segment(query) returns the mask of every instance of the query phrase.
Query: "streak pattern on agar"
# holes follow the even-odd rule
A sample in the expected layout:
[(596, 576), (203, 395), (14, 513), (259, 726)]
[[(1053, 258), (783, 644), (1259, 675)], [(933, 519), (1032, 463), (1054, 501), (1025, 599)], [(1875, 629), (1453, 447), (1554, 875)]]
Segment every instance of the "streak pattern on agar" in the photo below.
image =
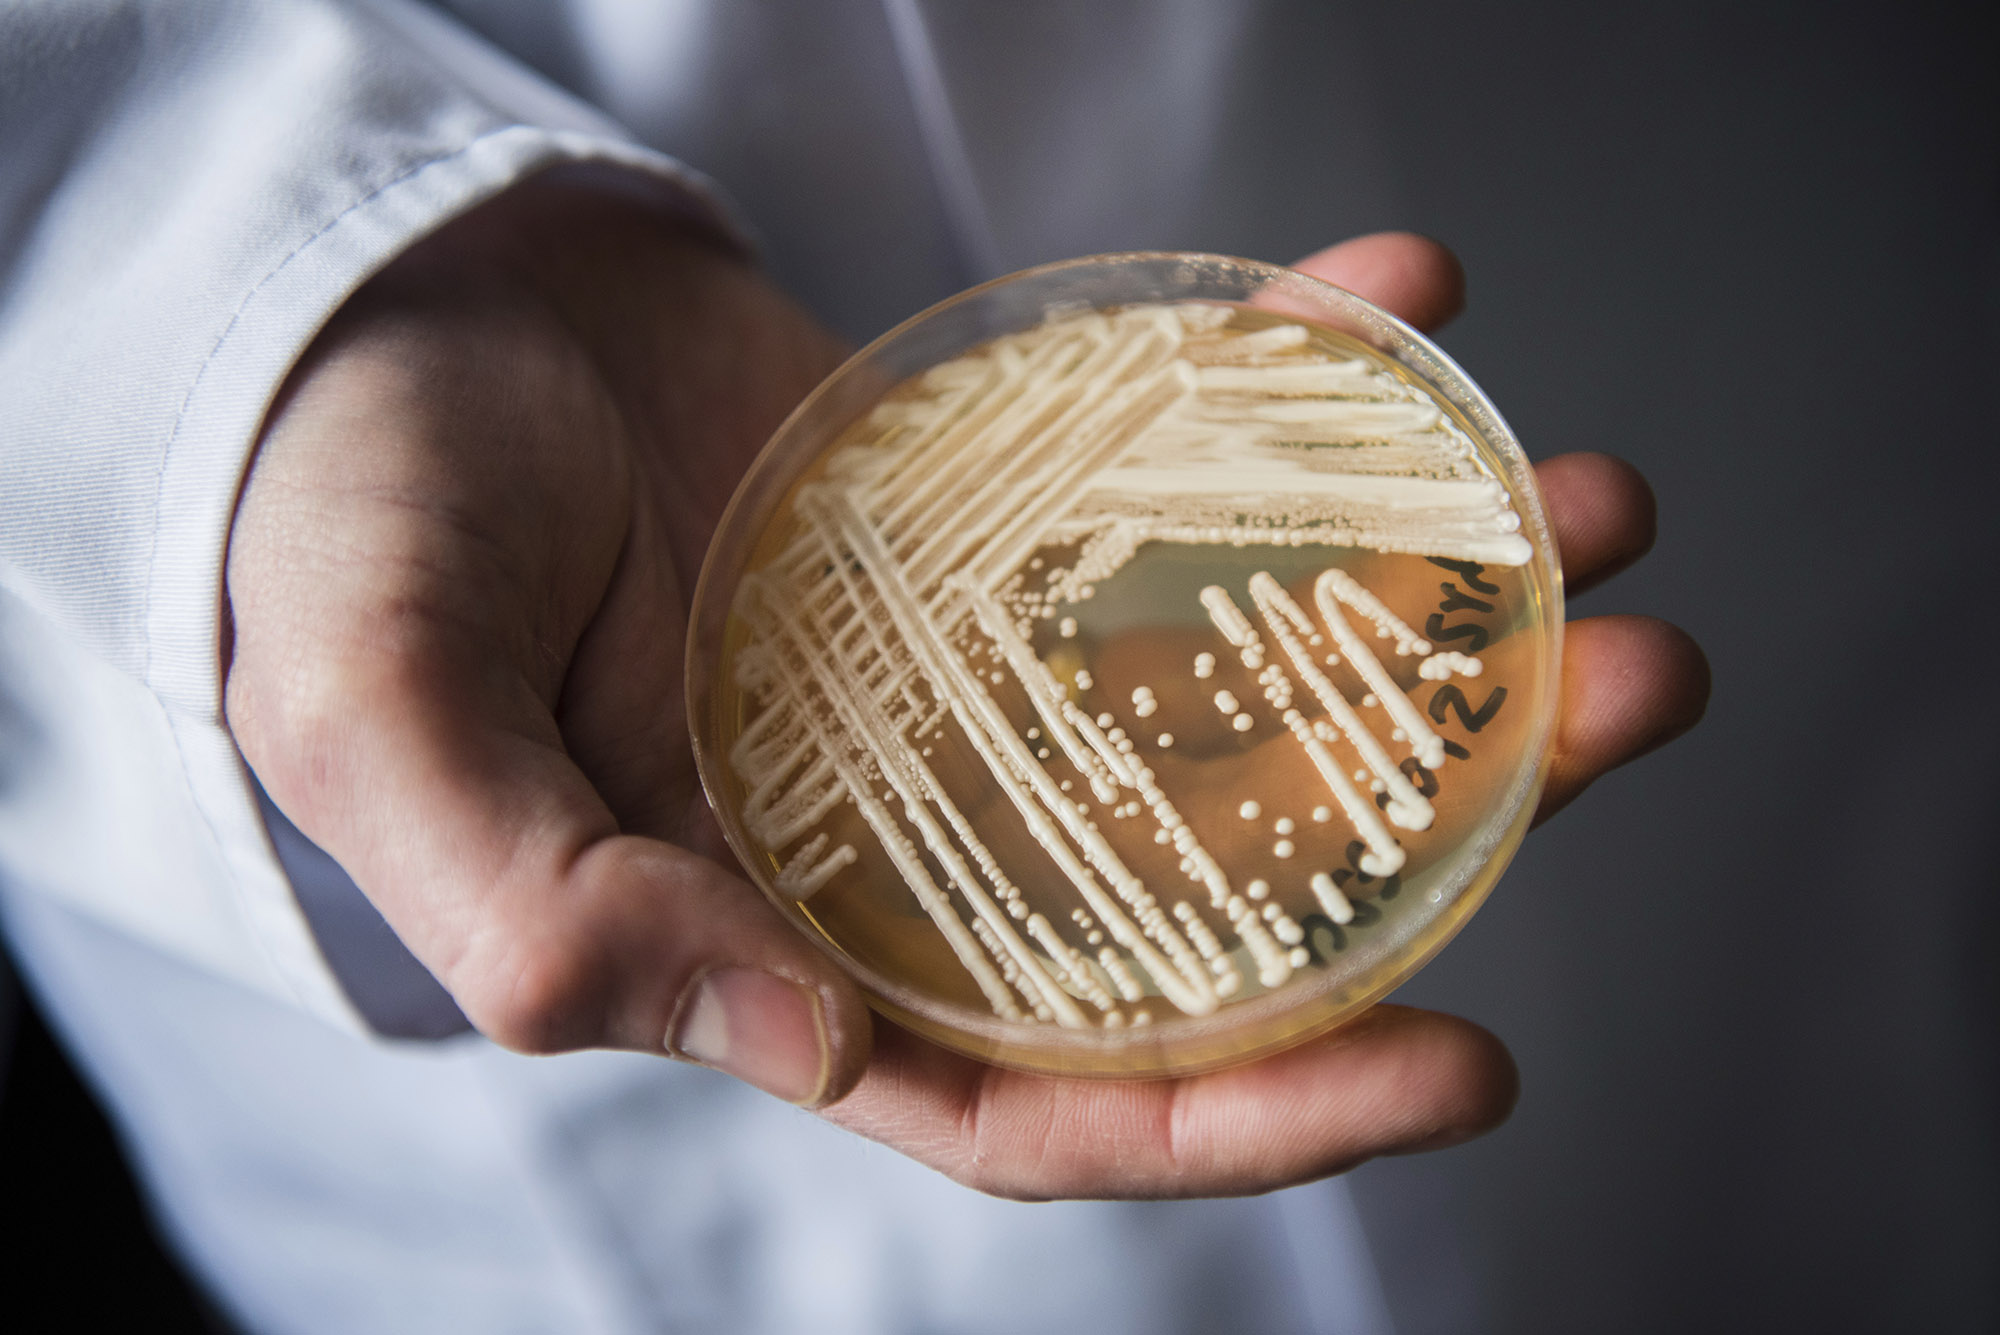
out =
[[(733, 611), (749, 632), (734, 654), (733, 680), (755, 704), (730, 748), (745, 829), (780, 862), (772, 883), (799, 902), (822, 892), (862, 856), (850, 841), (830, 848), (835, 814), (849, 804), (996, 1016), (1074, 1028), (1151, 1023), (1150, 996), (1191, 1017), (1208, 1014), (1249, 988), (1278, 989), (1309, 959), (1307, 932), (1258, 878), (1238, 891), (1223, 860), (1193, 829), (1127, 729), (1169, 707), (1150, 684), (1132, 689), (1129, 720), (1082, 707), (1092, 671), (1036, 650), (1037, 626), (1090, 599), (1146, 546), (1354, 549), (1507, 568), (1534, 556), (1506, 490), (1461, 428), (1422, 391), (1368, 355), (1334, 356), (1297, 323), (1244, 328), (1228, 307), (1188, 302), (1058, 316), (938, 366), (883, 401), (793, 494), (785, 541), (739, 587)], [(1480, 659), (1434, 647), (1352, 573), (1331, 564), (1312, 581), (1311, 611), (1266, 570), (1248, 578), (1249, 612), (1219, 583), (1200, 589), (1199, 606), (1254, 683), (1249, 697), (1205, 685), (1198, 696), (1239, 735), (1256, 725), (1256, 693), (1323, 787), (1308, 798), (1315, 823), (1343, 821), (1358, 843), (1352, 866), (1365, 878), (1393, 877), (1407, 857), (1396, 833), (1429, 829), (1436, 807), (1411, 772), (1437, 779), (1449, 747), (1377, 653), (1421, 661), (1413, 675), (1427, 682), (1479, 675)], [(1199, 896), (1163, 902), (1053, 765), (1073, 775), (1110, 823), (1146, 816)], [(1065, 911), (1037, 911), (993, 846), (1003, 819), (1033, 842), (1075, 897)], [(963, 740), (998, 799), (970, 811), (924, 743), (947, 732)], [(1310, 871), (1308, 907), (1342, 928), (1357, 921), (1355, 904), (1323, 868)], [(1327, 671), (1343, 661), (1384, 715), (1372, 729)], [(1078, 640), (1079, 618), (1061, 614), (1050, 647)], [(1214, 678), (1218, 653), (1196, 655), (1192, 679)], [(1288, 859), (1294, 842), (1265, 846)]]

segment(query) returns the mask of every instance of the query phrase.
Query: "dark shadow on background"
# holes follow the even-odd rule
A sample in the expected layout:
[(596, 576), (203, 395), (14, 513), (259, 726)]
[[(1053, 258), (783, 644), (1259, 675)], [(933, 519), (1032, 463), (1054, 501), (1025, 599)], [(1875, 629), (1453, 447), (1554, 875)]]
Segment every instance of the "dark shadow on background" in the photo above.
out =
[(4, 960), (0, 958), (0, 988), (9, 998), (0, 1008), (0, 1025), (11, 1010), (14, 1025), (10, 1043), (0, 1041), (5, 1084), (0, 1084), (0, 1328), (20, 1332), (39, 1330), (137, 1332), (159, 1335), (228, 1335), (236, 1329), (217, 1315), (165, 1251), (152, 1226), (115, 1134)]

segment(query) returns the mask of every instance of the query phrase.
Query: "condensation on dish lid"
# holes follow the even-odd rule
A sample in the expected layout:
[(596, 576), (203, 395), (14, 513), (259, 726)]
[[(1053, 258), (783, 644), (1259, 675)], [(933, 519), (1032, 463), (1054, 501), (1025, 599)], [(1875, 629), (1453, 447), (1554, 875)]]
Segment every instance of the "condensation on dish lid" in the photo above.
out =
[(723, 518), (697, 590), (688, 664), (692, 728), (702, 777), (736, 854), (776, 906), (844, 963), (886, 1014), (938, 1042), (1004, 1065), (1075, 1074), (1150, 1075), (1199, 1070), (1266, 1053), (1334, 1026), (1406, 978), (1465, 922), (1520, 842), (1539, 790), (1553, 718), (1561, 620), (1561, 582), (1529, 466), (1497, 412), (1452, 363), (1419, 335), (1353, 295), (1272, 266), (1211, 256), (1146, 254), (1086, 259), (1029, 271), (964, 293), (890, 332), (829, 378), (773, 437)]

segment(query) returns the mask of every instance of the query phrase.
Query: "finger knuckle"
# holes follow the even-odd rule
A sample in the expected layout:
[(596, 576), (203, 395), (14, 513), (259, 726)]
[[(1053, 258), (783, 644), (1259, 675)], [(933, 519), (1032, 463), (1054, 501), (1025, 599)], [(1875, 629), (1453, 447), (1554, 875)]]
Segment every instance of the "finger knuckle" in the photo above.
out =
[(569, 942), (539, 940), (509, 949), (500, 967), (474, 971), (456, 995), (476, 1029), (499, 1045), (521, 1053), (542, 1054), (569, 1051), (592, 1043), (601, 1029), (604, 1000), (603, 972), (591, 951)]
[(272, 679), (254, 680), (243, 674), (233, 674), (227, 698), (227, 718), (234, 739), (267, 790), (291, 811), (309, 811), (322, 804), (342, 766), (342, 758), (351, 747), (355, 694), (329, 670), (304, 671), (279, 669)]
[(1060, 1195), (1063, 1184), (1052, 1180), (1047, 1168), (1038, 1154), (1021, 1155), (1016, 1148), (1001, 1152), (974, 1152), (949, 1165), (947, 1175), (964, 1187), (997, 1199), (1028, 1203), (1046, 1201)]

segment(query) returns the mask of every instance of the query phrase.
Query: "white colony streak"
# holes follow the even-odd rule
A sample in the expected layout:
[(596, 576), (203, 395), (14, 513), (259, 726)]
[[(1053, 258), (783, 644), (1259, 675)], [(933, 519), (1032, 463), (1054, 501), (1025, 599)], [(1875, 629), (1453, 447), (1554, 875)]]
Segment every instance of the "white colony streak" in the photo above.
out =
[(1448, 507), (1470, 509), (1492, 500), (1491, 484), (1481, 481), (1440, 481), (1422, 478), (1388, 477), (1364, 474), (1307, 472), (1275, 462), (1237, 460), (1197, 472), (1189, 468), (1123, 465), (1102, 471), (1092, 479), (1093, 489), (1131, 494), (1177, 496), (1197, 487), (1210, 497), (1258, 497), (1280, 489), (1298, 501), (1311, 496), (1343, 498), (1386, 509), (1432, 510)]
[[(912, 571), (931, 545), (957, 536), (951, 524), (981, 502), (992, 487), (1000, 486), (1055, 422), (1089, 407), (1078, 383), (1079, 373), (1100, 358), (1114, 358), (1120, 349), (1099, 339), (1092, 347), (1087, 327), (1075, 337), (1036, 350), (1027, 358), (995, 358), (1007, 368), (1001, 383), (968, 416), (970, 436), (965, 448), (952, 450), (950, 439), (940, 442), (937, 462), (923, 471), (915, 485), (877, 520), (886, 546)], [(1061, 362), (1061, 355), (1079, 343), (1088, 347), (1082, 363), (1041, 375), (1040, 385), (1029, 385), (1040, 367)], [(857, 504), (880, 504), (880, 495), (858, 491)], [(1066, 397), (1074, 401), (1058, 409)]]
[(1328, 399), (1231, 400), (1204, 404), (1199, 415), (1227, 423), (1256, 422), (1279, 424), (1322, 424), (1333, 420), (1360, 440), (1385, 434), (1413, 434), (1436, 428), (1444, 418), (1437, 408), (1428, 404), (1339, 400), (1339, 412), (1331, 412)]
[(1344, 926), (1352, 922), (1355, 915), (1352, 905), (1327, 873), (1319, 872), (1311, 878), (1310, 885), (1328, 917), (1336, 924)]
[(1310, 333), (1304, 325), (1282, 324), (1247, 333), (1230, 335), (1205, 343), (1196, 357), (1199, 364), (1205, 365), (1248, 360), (1296, 349), (1310, 340)]
[(1478, 677), (1483, 671), (1483, 662), (1478, 658), (1454, 651), (1446, 651), (1431, 654), (1419, 664), (1419, 675), (1423, 680), (1442, 681), (1448, 680), (1454, 673), (1470, 678)]
[(1377, 387), (1378, 372), (1364, 360), (1358, 358), (1339, 362), (1314, 362), (1306, 361), (1260, 366), (1204, 366), (1197, 371), (1197, 386), (1209, 393), (1233, 391), (1252, 396), (1279, 394), (1353, 394)]
[[(985, 591), (970, 591), (970, 605), (979, 626), (1001, 650), (1004, 658), (1024, 688), (1048, 736), (1055, 741), (1075, 768), (1086, 777), (1096, 799), (1107, 805), (1118, 799), (1117, 786), (1136, 787), (1128, 775), (1126, 758), (1105, 747), (1094, 746), (1081, 735), (1078, 724), (1096, 734), (1094, 722), (1072, 705), (1055, 674), (1033, 655), (1032, 648), (1016, 634), (1006, 613)], [(948, 582), (959, 583), (955, 576)]]
[(1412, 755), (1427, 768), (1435, 770), (1443, 766), (1446, 756), (1442, 739), (1430, 728), (1426, 719), (1394, 681), (1343, 615), (1338, 604), (1346, 603), (1394, 637), (1398, 654), (1427, 651), (1429, 647), (1375, 597), (1343, 571), (1332, 569), (1322, 572), (1315, 584), (1315, 601), (1342, 654), (1346, 655), (1404, 733)]
[(1165, 307), (1189, 333), (1215, 334), (1229, 323), (1234, 314), (1232, 308), (1218, 304), (1195, 301), (1185, 301), (1170, 304)]
[[(1016, 391), (1050, 364), (1058, 362), (1077, 339), (1058, 338), (1030, 351), (1026, 356), (994, 355), (986, 365), (994, 379), (974, 381), (957, 395), (955, 406), (971, 403), (971, 409), (958, 418), (946, 417), (935, 431), (895, 452), (891, 467), (867, 487), (867, 500), (880, 507), (876, 520), (886, 536), (901, 532), (912, 507), (941, 492), (948, 498), (954, 481), (963, 481), (963, 469), (976, 458), (978, 449), (990, 452), (1013, 440), (1012, 420), (1028, 411)], [(896, 486), (909, 482), (900, 498), (893, 495)], [(1088, 327), (1077, 330), (1079, 338)], [(874, 451), (856, 450), (863, 455)]]
[[(1052, 672), (1033, 655), (1032, 647), (1015, 633), (1003, 609), (985, 591), (966, 589), (974, 615), (983, 632), (994, 641), (1022, 684), (1049, 734), (1058, 741), (1073, 765), (1088, 778), (1099, 801), (1110, 805), (1118, 796), (1107, 780), (1146, 796), (1159, 817), (1163, 803), (1134, 757), (1120, 751), (1093, 719), (1071, 703)], [(1225, 872), (1184, 823), (1171, 826), (1161, 823), (1161, 829), (1186, 831), (1181, 837), (1182, 854), (1191, 860), (1197, 877), (1209, 889), (1213, 905), (1221, 908), (1231, 893)], [(951, 576), (946, 581), (965, 587), (959, 577)]]
[(837, 873), (857, 860), (858, 855), (852, 845), (842, 844), (824, 858), (819, 857), (829, 837), (822, 832), (801, 849), (795, 857), (773, 879), (780, 890), (800, 902), (807, 900), (827, 883)]
[(1246, 901), (1240, 896), (1232, 896), (1224, 906), (1231, 923), (1257, 963), (1260, 983), (1267, 989), (1284, 985), (1293, 971), (1286, 950), (1280, 946)]
[[(731, 761), (745, 777), (766, 774), (766, 778), (754, 782), (742, 808), (746, 825), (767, 848), (778, 848), (791, 842), (829, 814), (848, 792), (829, 758), (816, 750), (811, 732), (801, 727), (796, 734), (798, 745), (773, 757), (756, 743), (764, 725), (789, 718), (785, 710), (769, 709), (757, 717), (732, 749)], [(778, 786), (797, 769), (800, 748), (813, 748), (814, 761), (782, 796)], [(782, 745), (786, 735), (781, 733), (776, 741)]]
[[(1022, 441), (994, 433), (1009, 449), (1000, 466), (986, 471), (970, 492), (953, 498), (958, 503), (950, 514), (924, 514), (917, 525), (925, 539), (902, 562), (912, 585), (924, 589), (941, 571), (969, 565), (995, 550), (999, 537), (989, 537), (995, 525), (1004, 523), (1002, 534), (1027, 526), (1035, 534), (1071, 503), (1078, 482), (1110, 462), (1100, 437), (1112, 432), (1112, 457), (1185, 390), (1173, 371), (1178, 327), (1170, 321), (1153, 321), (1128, 342), (1109, 340), (1064, 381), (1023, 391), (1018, 401), (1030, 423), (1041, 419), (1055, 403), (1073, 391), (1076, 399)], [(1136, 424), (1122, 421), (1128, 408), (1156, 396), (1164, 374), (1172, 395), (1154, 405)], [(1027, 558), (1025, 551), (1019, 560), (1005, 562), (997, 571), (1002, 578)], [(950, 470), (963, 475), (975, 460), (954, 460)], [(983, 546), (980, 556), (965, 556), (975, 546)]]
[(1062, 938), (1055, 926), (1041, 913), (1033, 913), (1025, 922), (1029, 932), (1045, 949), (1061, 970), (1088, 999), (1102, 1011), (1111, 1011), (1115, 1004), (1111, 995), (1091, 973), (1085, 957)]
[(1200, 591), (1199, 598), (1219, 632), (1234, 646), (1240, 649), (1246, 647), (1255, 637), (1255, 632), (1248, 620), (1223, 588), (1210, 584)]
[[(838, 779), (829, 760), (816, 753), (804, 773), (780, 801), (777, 796), (782, 781), (794, 773), (800, 756), (786, 755), (784, 765), (771, 767), (768, 778), (745, 797), (746, 822), (751, 823), (768, 846), (782, 846), (814, 826), (844, 795), (844, 786)], [(802, 745), (810, 746), (813, 739), (808, 735), (802, 738)]]
[[(1388, 816), (1401, 828), (1420, 831), (1430, 827), (1435, 811), (1369, 731), (1343, 695), (1322, 672), (1296, 628), (1311, 623), (1286, 590), (1267, 572), (1258, 572), (1250, 579), (1250, 592), (1292, 662), (1334, 722), (1389, 794)], [(1335, 605), (1328, 622), (1350, 663), (1376, 688), (1378, 698), (1400, 700), (1408, 707), (1408, 700), (1381, 669), (1368, 645), (1348, 627)]]
[[(948, 937), (954, 937), (961, 959), (972, 967), (967, 951), (978, 951), (978, 963), (992, 970), (980, 948), (981, 936), (988, 936), (1015, 966), (1017, 977), (1027, 982), (1031, 1003), (1046, 1008), (1059, 1023), (1076, 1028), (1088, 1023), (1073, 1001), (1048, 974), (996, 904), (984, 892), (923, 805), (926, 798), (934, 798), (962, 838), (970, 829), (922, 762), (893, 732), (861, 722), (859, 726), (893, 790), (903, 803), (904, 812), (987, 929), (984, 934), (968, 933), (948, 899), (908, 851), (908, 840), (895, 828), (896, 840), (883, 839), (894, 858), (900, 851), (899, 868), (908, 880), (911, 861), (922, 873), (922, 886), (913, 885), (921, 904)], [(871, 716), (837, 674), (816, 673), (816, 679), (844, 722), (851, 727)], [(893, 815), (859, 784), (862, 810), (881, 838), (885, 832), (881, 820), (894, 830)], [(995, 981), (1005, 996), (1005, 982), (972, 969), (991, 999)]]
[[(923, 806), (926, 798), (934, 802), (960, 840), (983, 866), (997, 890), (1005, 884), (983, 843), (924, 762), (894, 728), (882, 728), (880, 715), (856, 707), (849, 712), (862, 719), (869, 745), (905, 806), (905, 817), (917, 827), (931, 851), (1026, 979), (1034, 986), (1059, 1023), (1072, 1028), (1089, 1023), (1071, 999), (1047, 973), (1007, 920), (1006, 912), (981, 889), (960, 854)], [(857, 606), (863, 602), (832, 531), (813, 525), (839, 578), (845, 581)], [(894, 591), (863, 561), (885, 605)], [(870, 626), (869, 633), (886, 652), (880, 626)]]
[[(1339, 692), (1313, 662), (1309, 648), (1300, 637), (1313, 633), (1311, 619), (1267, 572), (1257, 572), (1250, 581), (1251, 592), (1272, 631), (1329, 714), (1389, 790), (1391, 797), (1389, 815), (1405, 828), (1425, 829), (1433, 819), (1430, 804), (1398, 769)], [(1362, 860), (1370, 874), (1386, 875), (1400, 868), (1407, 856), (1378, 816), (1373, 803), (1354, 787), (1330, 752), (1296, 709), (1286, 708), (1280, 714), (1318, 770), (1368, 848)], [(1236, 645), (1256, 643), (1255, 631), (1224, 589), (1210, 585), (1199, 595), (1219, 630)], [(1227, 692), (1218, 692), (1218, 707)], [(1280, 845), (1290, 850), (1289, 840)]]
[[(1251, 592), (1275, 637), (1335, 724), (1389, 793), (1388, 816), (1404, 829), (1427, 829), (1435, 816), (1431, 805), (1392, 761), (1342, 695), (1313, 660), (1310, 649), (1294, 629), (1303, 612), (1268, 572), (1258, 572), (1250, 582)], [(1287, 711), (1284, 719), (1304, 747), (1368, 849), (1363, 868), (1374, 875), (1387, 875), (1399, 869), (1406, 858), (1403, 850), (1384, 826), (1372, 802), (1362, 796), (1296, 709)]]
[(1322, 611), (1324, 606), (1322, 589), (1330, 591), (1342, 602), (1371, 621), (1385, 637), (1393, 639), (1397, 653), (1401, 655), (1429, 653), (1430, 645), (1373, 594), (1344, 571), (1334, 568), (1323, 572), (1316, 587), (1316, 594), (1322, 598)]
[[(867, 783), (844, 759), (845, 749), (837, 738), (826, 736), (820, 715), (800, 700), (798, 713), (820, 738), (824, 749), (833, 756), (864, 820), (868, 823), (910, 889), (997, 1012), (1006, 1018), (1020, 1015), (1012, 993), (978, 941), (958, 917), (886, 807), (874, 796)], [(849, 736), (872, 740), (868, 723), (844, 717), (848, 712), (835, 680), (816, 675), (817, 685), (837, 688), (826, 695), (840, 722), (850, 729)], [(766, 627), (775, 641), (791, 634), (782, 615), (775, 610)], [(752, 597), (746, 600), (747, 607), (755, 608), (754, 584)]]
[[(974, 908), (983, 929), (974, 934), (979, 942), (1005, 954), (1016, 966), (1012, 976), (1027, 981), (1030, 1002), (1065, 1024), (1081, 1024), (1083, 1018), (1001, 916), (1002, 912), (979, 890), (961, 859), (919, 804), (934, 794), (940, 808), (999, 892), (1018, 894), (970, 831), (968, 823), (944, 794), (920, 756), (914, 754), (882, 706), (879, 693), (864, 697), (864, 678), (839, 670), (837, 659), (813, 659), (813, 673), (826, 697), (838, 703), (847, 718), (862, 720), (871, 751), (905, 804), (905, 813)], [(893, 662), (892, 648), (876, 621), (864, 614), (869, 601), (829, 535), (815, 526), (813, 533), (856, 614), (849, 623), (861, 623), (860, 633), (872, 642), (877, 662)], [(959, 921), (946, 900), (925, 904), (934, 917), (940, 908)]]
[(1152, 420), (1171, 407), (1185, 392), (1180, 366), (1171, 362), (1120, 392), (1110, 407), (1121, 411), (1102, 424), (1095, 436), (1078, 435), (1063, 448), (1074, 455), (1069, 463), (1046, 478), (1047, 493), (1020, 507), (994, 537), (987, 550), (966, 562), (966, 569), (985, 587), (994, 587), (1043, 543), (1046, 530), (1067, 510), (1098, 464), (1108, 464)]

